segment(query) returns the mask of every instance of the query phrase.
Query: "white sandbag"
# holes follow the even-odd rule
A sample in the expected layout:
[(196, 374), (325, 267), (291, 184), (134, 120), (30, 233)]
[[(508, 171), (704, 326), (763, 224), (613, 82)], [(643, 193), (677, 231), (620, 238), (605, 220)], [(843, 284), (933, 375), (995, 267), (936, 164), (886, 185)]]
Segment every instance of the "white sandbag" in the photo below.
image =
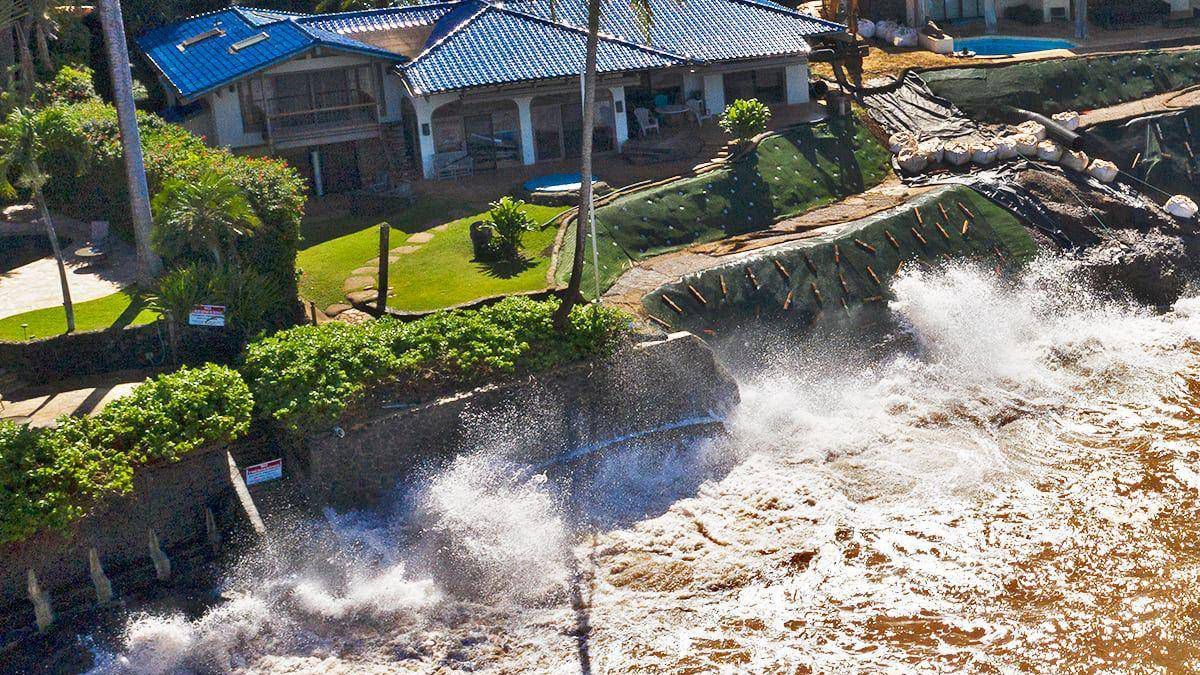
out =
[(897, 160), (902, 170), (909, 174), (917, 174), (924, 170), (928, 164), (928, 156), (920, 152), (914, 153), (905, 153), (899, 155)]
[(896, 47), (900, 47), (909, 48), (918, 46), (919, 38), (918, 34), (916, 30), (908, 27), (899, 27), (894, 34), (891, 40), (891, 44)]
[(1110, 183), (1114, 181), (1118, 175), (1119, 171), (1118, 166), (1109, 161), (1101, 159), (1095, 159), (1092, 163), (1089, 169), (1089, 174), (1103, 183)]
[(1082, 172), (1088, 167), (1089, 159), (1088, 155), (1081, 151), (1068, 151), (1062, 153), (1061, 165), (1069, 169)]
[(957, 140), (948, 142), (945, 146), (944, 155), (945, 161), (955, 166), (962, 166), (969, 162), (972, 154), (966, 143)]
[(1172, 197), (1166, 202), (1165, 209), (1170, 213), (1175, 216), (1186, 219), (1190, 219), (1196, 216), (1198, 209), (1197, 204), (1189, 197), (1182, 195), (1177, 195)]
[(1004, 161), (1012, 159), (1017, 156), (1017, 143), (1014, 137), (1000, 137), (995, 140), (995, 144), (997, 149), (997, 154), (996, 159), (1000, 161)]
[(1022, 133), (1011, 136), (1016, 145), (1017, 154), (1024, 157), (1032, 157), (1036, 156), (1039, 140), (1035, 135), (1028, 133)]
[(902, 131), (892, 135), (889, 139), (889, 150), (894, 154), (899, 154), (906, 150), (916, 151), (918, 144), (916, 137), (910, 132)]
[(1080, 116), (1078, 112), (1072, 111), (1058, 113), (1053, 115), (1052, 119), (1067, 129), (1073, 131), (1079, 129), (1080, 120)]
[(994, 143), (985, 140), (974, 143), (970, 146), (971, 156), (971, 161), (975, 164), (981, 166), (988, 166), (995, 162), (997, 157), (997, 149)]
[(919, 153), (924, 154), (930, 164), (940, 164), (944, 159), (945, 147), (943, 141), (936, 139), (930, 139), (919, 143), (918, 148)]
[(1022, 123), (1017, 126), (1017, 131), (1020, 133), (1027, 133), (1036, 137), (1039, 142), (1045, 140), (1047, 136), (1047, 132), (1045, 126), (1037, 122), (1031, 120)]
[(900, 26), (895, 22), (890, 20), (886, 20), (876, 24), (876, 28), (875, 37), (883, 42), (890, 43), (895, 32)]
[(1044, 161), (1056, 163), (1060, 160), (1063, 154), (1063, 148), (1051, 140), (1045, 140), (1038, 144), (1037, 149), (1037, 154), (1038, 158)]
[(876, 32), (876, 26), (874, 22), (864, 19), (859, 19), (857, 26), (859, 35), (865, 39), (869, 39), (875, 36)]

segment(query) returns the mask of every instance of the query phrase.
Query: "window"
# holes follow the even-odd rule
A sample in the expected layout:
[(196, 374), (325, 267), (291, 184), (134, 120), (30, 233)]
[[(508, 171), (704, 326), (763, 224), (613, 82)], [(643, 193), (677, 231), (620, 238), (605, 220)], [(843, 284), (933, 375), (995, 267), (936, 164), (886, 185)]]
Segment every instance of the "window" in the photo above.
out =
[(260, 133), (264, 131), (265, 121), (265, 97), (263, 89), (263, 80), (259, 76), (240, 81), (237, 87), (241, 112), (242, 124), (244, 133)]

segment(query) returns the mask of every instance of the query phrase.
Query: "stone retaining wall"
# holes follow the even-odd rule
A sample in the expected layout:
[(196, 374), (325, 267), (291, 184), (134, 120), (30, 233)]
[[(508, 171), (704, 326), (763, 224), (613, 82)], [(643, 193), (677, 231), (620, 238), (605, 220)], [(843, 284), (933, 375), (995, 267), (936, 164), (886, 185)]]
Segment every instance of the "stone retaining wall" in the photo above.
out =
[(536, 466), (571, 451), (682, 424), (722, 419), (738, 401), (737, 385), (704, 341), (689, 333), (677, 333), (664, 340), (636, 345), (605, 361), (576, 364), (518, 382), (486, 387), (379, 417), (348, 429), (313, 436), (288, 456), (285, 469), (314, 506), (356, 508), (379, 504), (422, 463), (450, 457), (457, 452), (485, 448)]

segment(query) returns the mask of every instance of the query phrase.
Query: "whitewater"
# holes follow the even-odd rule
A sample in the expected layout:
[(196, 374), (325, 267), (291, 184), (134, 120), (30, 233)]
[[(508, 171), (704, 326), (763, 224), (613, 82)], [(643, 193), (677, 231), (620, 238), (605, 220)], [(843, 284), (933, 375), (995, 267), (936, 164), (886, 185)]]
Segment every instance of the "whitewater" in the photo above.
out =
[(118, 631), (79, 638), (96, 655), (95, 673), (388, 673), (401, 672), (700, 673), (1014, 672), (1129, 673), (1200, 670), (1200, 548), (1197, 492), (1200, 488), (1200, 298), (1188, 296), (1163, 313), (1093, 294), (1070, 262), (1048, 258), (1009, 280), (968, 264), (905, 273), (894, 284), (887, 325), (867, 340), (777, 336), (767, 358), (740, 359), (750, 345), (729, 337), (718, 347), (738, 377), (743, 400), (719, 433), (679, 433), (622, 444), (552, 467), (528, 467), (501, 460), (505, 425), (535, 423), (517, 413), (497, 423), (490, 442), (398, 488), (393, 507), (380, 513), (330, 513), (281, 525), (225, 573), (220, 601), (196, 613), (136, 607)]

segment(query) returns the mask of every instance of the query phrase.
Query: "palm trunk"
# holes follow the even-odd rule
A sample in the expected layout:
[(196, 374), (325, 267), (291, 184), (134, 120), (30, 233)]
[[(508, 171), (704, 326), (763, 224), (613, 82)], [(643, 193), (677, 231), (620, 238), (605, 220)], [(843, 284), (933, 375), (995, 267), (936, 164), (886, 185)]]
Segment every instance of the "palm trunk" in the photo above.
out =
[(0, 84), (6, 90), (12, 90), (15, 84), (12, 70), (16, 62), (14, 50), (14, 26), (6, 24), (4, 15), (0, 15), (0, 24), (4, 24), (0, 29)]
[(46, 73), (53, 73), (53, 63), (48, 44), (48, 40), (45, 27), (36, 23), (33, 30), (35, 38), (39, 62)]
[[(59, 274), (66, 320), (67, 332), (71, 334), (75, 329), (75, 319), (64, 259), (60, 248), (55, 228), (51, 218), (42, 193), (40, 185), (35, 184), (33, 191), (35, 200), (45, 226), (47, 233), (57, 265)], [(35, 176), (41, 175), (37, 162), (33, 160), (30, 175)]]
[(105, 38), (110, 68), (114, 101), (118, 117), (137, 253), (137, 281), (143, 289), (150, 289), (161, 268), (161, 260), (151, 247), (152, 218), (142, 148), (136, 116), (127, 47), (119, 0), (101, 0), (99, 4), (100, 18)]
[(32, 55), (29, 48), (28, 31), (28, 23), (22, 22), (14, 26), (18, 46), (20, 75), (22, 82), (22, 90), (26, 100), (33, 96), (36, 78), (33, 63)]
[(554, 316), (555, 326), (562, 330), (568, 325), (570, 313), (581, 297), (581, 288), (587, 229), (592, 217), (593, 200), (592, 171), (596, 71), (600, 5), (599, 0), (588, 0), (588, 33), (583, 78), (583, 109), (581, 151), (581, 176), (580, 203), (576, 225), (575, 248), (568, 285), (560, 305)]

